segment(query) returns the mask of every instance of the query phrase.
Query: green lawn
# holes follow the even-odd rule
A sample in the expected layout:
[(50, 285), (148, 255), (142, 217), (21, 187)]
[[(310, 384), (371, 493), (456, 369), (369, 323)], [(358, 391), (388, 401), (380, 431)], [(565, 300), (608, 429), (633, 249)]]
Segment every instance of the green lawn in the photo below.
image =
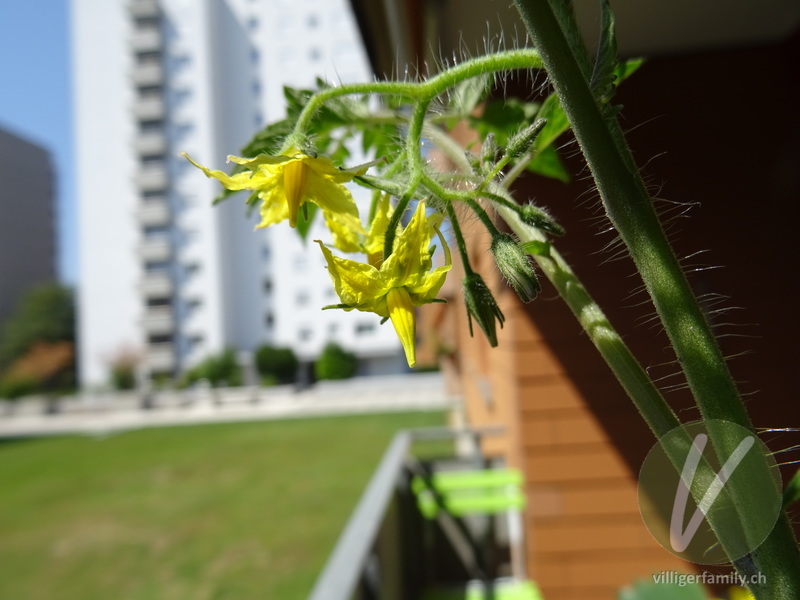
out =
[(395, 431), (400, 428), (442, 425), (443, 413), (412, 413), (154, 429), (126, 433), (103, 439), (72, 437), (0, 442), (0, 600), (176, 600), (247, 599), (290, 600), (305, 598), (372, 472)]

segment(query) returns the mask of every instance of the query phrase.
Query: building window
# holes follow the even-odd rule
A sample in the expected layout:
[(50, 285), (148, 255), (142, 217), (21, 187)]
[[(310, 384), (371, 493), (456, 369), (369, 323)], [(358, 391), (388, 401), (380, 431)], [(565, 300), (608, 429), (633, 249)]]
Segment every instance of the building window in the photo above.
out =
[(190, 98), (192, 94), (190, 89), (183, 88), (176, 90), (172, 93), (173, 108), (178, 108), (184, 105)]
[(176, 73), (186, 70), (191, 64), (191, 57), (185, 54), (178, 55), (172, 56), (170, 61), (172, 70)]
[(316, 47), (312, 47), (309, 51), (308, 55), (310, 60), (313, 62), (319, 61), (322, 57), (322, 52), (320, 48)]
[(363, 336), (371, 334), (375, 331), (375, 323), (358, 323), (355, 328), (355, 332), (357, 336)]
[(200, 270), (200, 263), (188, 263), (183, 265), (184, 277), (185, 279), (189, 279), (195, 276)]
[(269, 279), (265, 279), (263, 284), (264, 292), (268, 294), (272, 292), (273, 284), (272, 286), (272, 281)]
[(160, 21), (159, 17), (137, 17), (134, 22), (136, 30), (141, 32), (150, 31), (158, 31), (160, 28)]
[(170, 228), (166, 226), (145, 226), (143, 229), (143, 234), (146, 239), (158, 239), (163, 238), (168, 236), (170, 232)]
[(299, 330), (298, 335), (299, 340), (303, 342), (309, 341), (313, 337), (313, 333), (311, 329), (307, 328), (303, 328)]
[(297, 306), (305, 306), (309, 303), (310, 299), (309, 293), (305, 290), (301, 290), (297, 292), (295, 301)]
[(162, 202), (165, 200), (163, 191), (157, 190), (149, 190), (142, 193), (142, 200), (145, 202)]
[(163, 131), (165, 125), (163, 120), (147, 120), (139, 122), (139, 128), (140, 132), (146, 134), (159, 133)]
[(260, 54), (258, 49), (256, 48), (251, 48), (250, 53), (250, 59), (253, 64), (254, 65), (258, 65), (260, 61)]
[(273, 327), (274, 325), (274, 316), (272, 312), (268, 312), (265, 316), (265, 325), (269, 328)]
[(189, 298), (184, 303), (184, 313), (185, 317), (189, 317), (195, 313), (201, 308), (202, 304), (202, 300), (198, 298)]
[(147, 337), (150, 344), (165, 344), (172, 343), (174, 337), (170, 334), (153, 334)]
[(149, 308), (164, 307), (170, 307), (172, 304), (172, 299), (168, 297), (158, 297), (154, 298), (148, 298), (145, 305)]
[(320, 22), (320, 21), (317, 15), (312, 14), (308, 16), (307, 21), (307, 27), (310, 29), (315, 29), (319, 26)]
[(146, 155), (141, 157), (140, 162), (142, 168), (146, 170), (157, 169), (161, 169), (164, 167), (165, 159), (164, 155)]
[(140, 86), (138, 89), (138, 94), (141, 99), (161, 99), (163, 96), (163, 87), (159, 85), (149, 85), (147, 86)]
[(138, 65), (143, 66), (156, 65), (160, 65), (161, 61), (161, 53), (157, 51), (149, 51), (137, 53), (136, 57), (136, 61)]
[[(194, 128), (191, 123), (180, 123), (175, 126), (174, 131), (175, 143), (184, 143), (189, 136), (193, 133)], [(184, 160), (183, 160), (183, 162), (189, 162)]]
[(250, 17), (247, 22), (247, 26), (250, 31), (255, 31), (258, 29), (259, 25), (258, 19), (255, 17)]
[(147, 273), (160, 273), (167, 272), (170, 266), (169, 262), (163, 261), (148, 261), (144, 263), (144, 268)]
[(257, 98), (259, 98), (261, 94), (262, 89), (260, 81), (256, 80), (252, 82), (252, 89), (253, 95)]

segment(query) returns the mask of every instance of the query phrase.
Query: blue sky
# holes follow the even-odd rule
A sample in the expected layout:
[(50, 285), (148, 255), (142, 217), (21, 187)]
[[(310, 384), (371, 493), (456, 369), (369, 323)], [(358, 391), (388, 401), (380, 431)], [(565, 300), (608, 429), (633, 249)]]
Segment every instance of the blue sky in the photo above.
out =
[(55, 163), (58, 251), (58, 271), (62, 280), (74, 284), (76, 276), (75, 186), (72, 129), (71, 66), (69, 34), (69, 0), (40, 0), (34, 1), (0, 0), (0, 126), (49, 150)]

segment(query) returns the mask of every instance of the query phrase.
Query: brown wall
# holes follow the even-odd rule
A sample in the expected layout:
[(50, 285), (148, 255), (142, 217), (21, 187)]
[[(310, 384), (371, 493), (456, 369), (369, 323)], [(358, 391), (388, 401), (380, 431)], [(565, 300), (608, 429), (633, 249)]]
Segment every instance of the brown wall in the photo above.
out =
[[(622, 88), (617, 100), (626, 106), (621, 116), (639, 164), (660, 202), (680, 257), (709, 250), (685, 263), (723, 267), (689, 273), (697, 293), (730, 296), (720, 306), (743, 308), (724, 314), (708, 314), (720, 333), (734, 375), (748, 395), (753, 420), (758, 427), (788, 427), (800, 423), (800, 404), (794, 381), (800, 325), (792, 316), (798, 295), (797, 225), (800, 196), (800, 126), (797, 61), (800, 57), (797, 40), (784, 46), (651, 61)], [(546, 284), (540, 298), (524, 307), (509, 292), (499, 295), (507, 320), (497, 349), (490, 350), (478, 331), (470, 341), (462, 303), (455, 301), (442, 310), (457, 352), (446, 363), (458, 373), (471, 423), (504, 423), (509, 437), (486, 450), (503, 452), (511, 463), (525, 470), (529, 505), (526, 517), (529, 570), (549, 600), (614, 598), (618, 587), (662, 569), (692, 570), (659, 547), (643, 526), (636, 502), (636, 474), (654, 439), (551, 287)], [(565, 147), (573, 172), (582, 173), (571, 186), (530, 178), (518, 189), (520, 198), (533, 197), (550, 209), (568, 229), (558, 245), (647, 368), (663, 381), (669, 400), (685, 421), (698, 415), (678, 377), (664, 334), (651, 320), (652, 313), (628, 259), (608, 260), (615, 252), (603, 249), (614, 239), (599, 216), (599, 202), (588, 183), (573, 144)], [(485, 237), (476, 237), (473, 252), (489, 279), (495, 279)], [(775, 450), (797, 443), (795, 434), (764, 434), (765, 441)], [(698, 203), (681, 219), (686, 203)]]

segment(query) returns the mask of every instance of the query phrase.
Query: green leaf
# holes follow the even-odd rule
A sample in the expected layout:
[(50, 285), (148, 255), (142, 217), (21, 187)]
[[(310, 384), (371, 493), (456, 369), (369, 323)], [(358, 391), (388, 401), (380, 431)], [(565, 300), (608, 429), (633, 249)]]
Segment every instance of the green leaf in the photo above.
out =
[(248, 144), (242, 148), (241, 152), (243, 156), (251, 158), (263, 153), (274, 155), (280, 150), (284, 140), (291, 132), (294, 126), (294, 121), (289, 119), (286, 119), (269, 124), (260, 131), (256, 133)]
[(450, 93), (450, 106), (453, 110), (462, 115), (467, 115), (471, 113), (479, 103), (485, 99), (490, 89), (491, 75), (481, 75), (463, 81), (456, 85)]
[(786, 508), (800, 499), (800, 468), (798, 470), (786, 485), (783, 496), (783, 506)]
[(534, 144), (534, 151), (541, 152), (549, 146), (561, 135), (569, 129), (569, 121), (557, 95), (553, 92), (543, 103), (537, 117), (546, 120), (546, 124), (539, 133)]
[(615, 79), (617, 85), (628, 78), (644, 64), (644, 58), (633, 58), (618, 63), (615, 68)]
[(317, 205), (310, 202), (306, 202), (302, 205), (303, 209), (299, 211), (296, 230), (302, 240), (305, 242), (318, 210)]
[[(633, 586), (624, 588), (618, 592), (618, 600), (708, 600), (706, 594), (702, 585), (694, 582), (690, 583), (687, 581), (671, 583), (658, 583), (643, 581), (638, 581)], [(674, 575), (681, 576), (680, 572)]]
[(374, 152), (374, 156), (381, 157), (395, 156), (402, 150), (402, 141), (394, 125), (372, 125), (360, 128), (362, 136), (362, 146), (364, 153)]
[(533, 159), (527, 166), (528, 170), (537, 174), (567, 183), (571, 182), (571, 177), (567, 169), (561, 160), (553, 145), (549, 145), (542, 150), (536, 152)]
[(537, 115), (540, 105), (532, 102), (524, 102), (514, 98), (510, 98), (503, 100), (494, 100), (487, 103), (480, 117), (468, 116), (469, 121), (484, 140), (489, 133), (494, 133), (497, 141), (501, 146), (505, 146), (510, 138), (522, 127), (532, 122)]
[(617, 47), (614, 29), (615, 23), (614, 16), (610, 6), (608, 0), (601, 0), (601, 29), (598, 50), (591, 81), (591, 87), (597, 99), (604, 103), (608, 102), (615, 92), (616, 84), (615, 70), (617, 65)]

